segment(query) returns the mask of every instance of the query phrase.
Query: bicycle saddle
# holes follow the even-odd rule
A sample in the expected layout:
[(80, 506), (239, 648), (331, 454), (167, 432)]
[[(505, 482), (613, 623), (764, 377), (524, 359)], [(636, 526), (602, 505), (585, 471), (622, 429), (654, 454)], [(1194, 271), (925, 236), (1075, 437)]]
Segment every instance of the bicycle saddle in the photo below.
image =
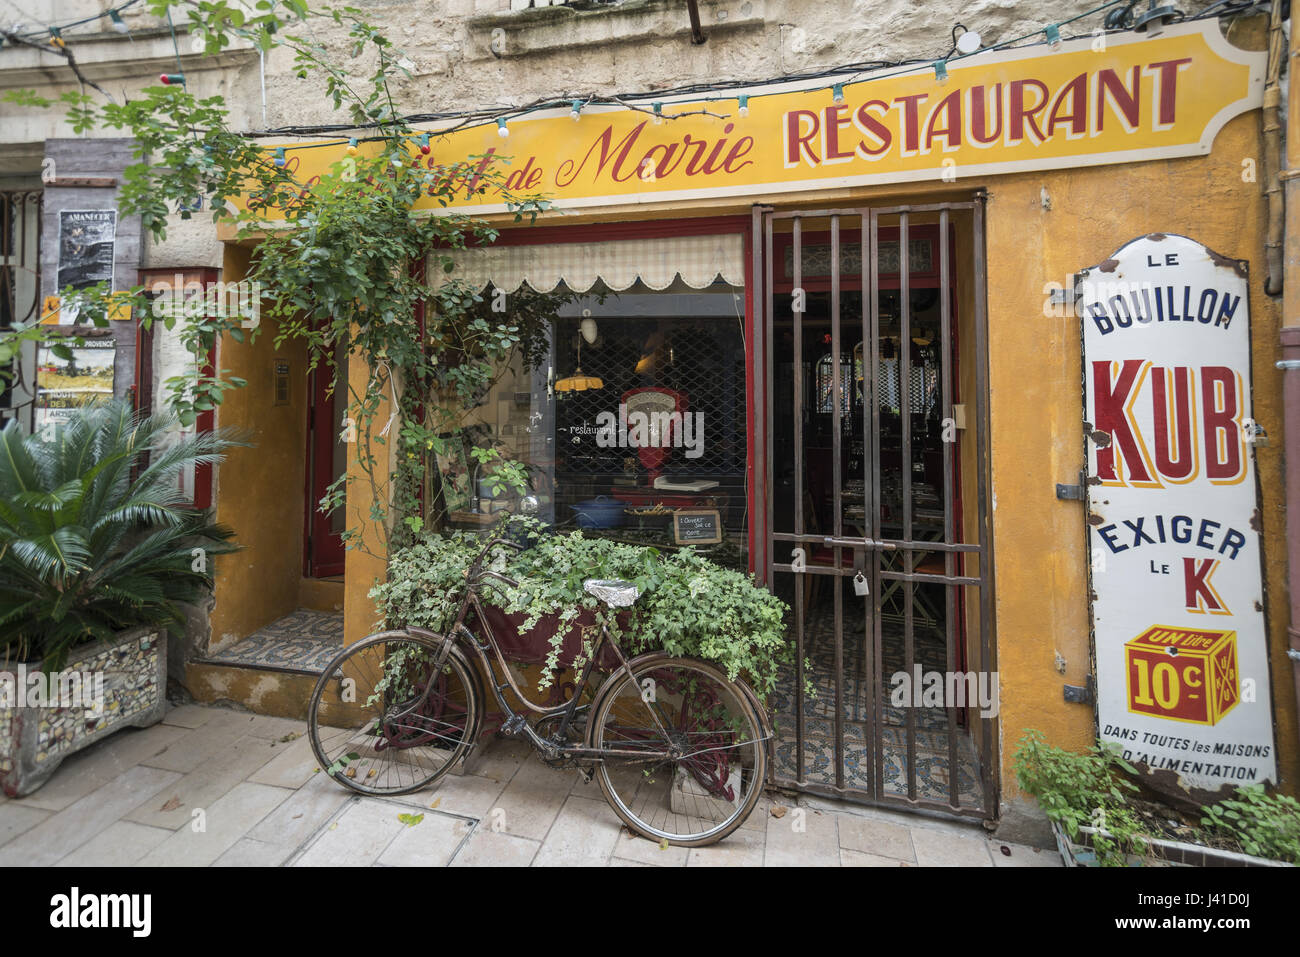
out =
[(611, 607), (629, 607), (636, 601), (640, 594), (639, 590), (633, 583), (622, 580), (608, 580), (586, 579), (584, 583), (584, 590), (606, 604)]

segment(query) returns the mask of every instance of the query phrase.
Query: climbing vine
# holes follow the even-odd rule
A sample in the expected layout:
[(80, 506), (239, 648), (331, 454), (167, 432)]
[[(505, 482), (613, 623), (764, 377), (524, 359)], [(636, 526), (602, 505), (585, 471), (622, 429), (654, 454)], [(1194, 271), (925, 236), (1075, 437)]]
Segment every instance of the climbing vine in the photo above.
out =
[[(130, 309), (146, 327), (156, 321), (180, 330), (182, 342), (196, 360), (189, 374), (169, 381), (169, 404), (185, 425), (220, 405), (225, 392), (246, 383), (205, 359), (218, 341), (251, 342), (270, 327), (276, 346), (293, 339), (306, 344), (310, 368), (326, 367), (348, 408), (338, 428), (353, 445), (356, 468), (336, 481), (319, 505), (326, 511), (345, 506), (352, 481), (367, 483), (367, 509), (347, 515), (345, 543), (383, 555), (441, 517), (424, 479), (429, 465), (514, 360), (530, 364), (545, 350), (547, 325), (566, 296), (521, 291), (487, 302), (480, 291), (454, 276), (451, 251), (496, 240), (497, 229), (470, 215), (414, 210), (420, 198), (448, 208), (489, 192), (519, 220), (532, 220), (549, 206), (543, 196), (509, 190), (502, 157), (470, 157), (449, 164), (437, 160), (436, 143), (410, 126), (396, 108), (393, 84), (409, 75), (410, 60), (350, 6), (309, 10), (304, 0), (259, 4), (257, 16), (220, 0), (147, 0), (153, 14), (183, 11), (191, 38), (211, 55), (241, 41), (265, 52), (278, 48), (291, 53), (297, 78), (321, 83), (326, 101), (346, 117), (340, 128), (354, 132), (356, 147), (322, 174), (305, 178), (294, 161), (231, 128), (229, 107), (222, 96), (199, 97), (177, 82), (152, 84), (122, 103), (82, 89), (50, 102), (27, 90), (8, 93), (9, 101), (47, 108), (63, 103), (74, 131), (118, 130), (135, 141), (135, 161), (125, 169), (117, 201), (123, 215), (137, 214), (154, 241), (164, 240), (175, 209), (183, 220), (205, 205), (237, 241), (256, 243), (246, 278), (261, 307), (255, 323), (243, 311), (218, 308), (159, 310), (146, 289), (70, 293), (83, 321), (105, 326), (108, 315)], [(298, 29), (320, 16), (347, 32), (346, 64)], [(495, 479), (518, 485), (523, 478), (517, 466), (502, 462)], [(39, 334), (20, 330), (0, 347), (14, 349)]]

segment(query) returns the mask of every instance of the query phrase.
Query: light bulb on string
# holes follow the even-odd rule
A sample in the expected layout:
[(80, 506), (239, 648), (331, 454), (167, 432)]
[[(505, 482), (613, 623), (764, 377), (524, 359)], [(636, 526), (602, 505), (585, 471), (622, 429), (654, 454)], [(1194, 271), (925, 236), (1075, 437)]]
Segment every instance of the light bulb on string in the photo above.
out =
[(284, 167), (287, 161), (285, 148), (281, 147), (276, 149), (273, 155), (273, 162), (276, 167)]
[(748, 95), (743, 94), (738, 96), (738, 113), (741, 118), (749, 117), (749, 110), (748, 102), (749, 98)]
[(115, 31), (121, 34), (125, 34), (129, 33), (129, 28), (116, 9), (111, 9), (107, 14), (110, 20), (111, 28)]
[(510, 136), (506, 119), (503, 117), (497, 119), (497, 132), (500, 137), (504, 138)]
[(582, 108), (582, 102), (576, 99), (571, 102), (570, 118), (575, 122), (579, 121)]
[(1062, 40), (1058, 24), (1048, 24), (1044, 31), (1049, 47), (1055, 50), (1060, 47)]
[(834, 84), (832, 88), (832, 100), (836, 103), (842, 103), (844, 99), (843, 84)]
[(662, 111), (663, 105), (661, 102), (654, 102), (652, 106), (654, 114), (653, 121), (654, 125), (661, 125), (663, 121)]
[(948, 73), (946, 65), (946, 61), (935, 61), (933, 65), (936, 82), (941, 86), (946, 84), (948, 80)]
[(358, 151), (358, 139), (354, 137), (349, 139), (346, 151), (349, 155), (356, 155)]
[(964, 55), (970, 55), (978, 51), (982, 46), (982, 38), (977, 32), (966, 30), (956, 40), (955, 45), (958, 52)]
[(417, 141), (420, 151), (423, 155), (427, 155), (431, 152), (430, 140), (430, 136), (427, 132), (419, 136)]
[(51, 39), (50, 40), (51, 45), (60, 48), (66, 48), (66, 43), (62, 37), (59, 28), (51, 26), (49, 29)]

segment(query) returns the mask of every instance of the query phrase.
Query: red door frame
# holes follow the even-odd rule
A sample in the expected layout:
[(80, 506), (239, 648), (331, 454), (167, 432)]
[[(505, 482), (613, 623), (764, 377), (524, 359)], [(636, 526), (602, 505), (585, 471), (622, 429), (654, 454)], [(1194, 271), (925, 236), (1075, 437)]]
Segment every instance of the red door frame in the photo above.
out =
[(333, 457), (337, 426), (335, 413), (337, 393), (330, 394), (332, 379), (329, 366), (322, 363), (309, 373), (306, 439), (305, 500), (306, 516), (304, 528), (303, 575), (309, 578), (322, 578), (343, 575), (345, 568), (345, 555), (342, 537), (330, 529), (330, 515), (322, 513), (317, 506), (333, 478)]

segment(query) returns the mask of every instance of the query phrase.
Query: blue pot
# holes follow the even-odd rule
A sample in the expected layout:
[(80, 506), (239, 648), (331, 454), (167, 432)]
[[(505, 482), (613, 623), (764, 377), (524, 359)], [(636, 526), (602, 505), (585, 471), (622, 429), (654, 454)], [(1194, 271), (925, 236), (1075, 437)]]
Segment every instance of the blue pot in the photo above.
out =
[(625, 523), (624, 503), (609, 496), (600, 496), (594, 499), (578, 503), (571, 506), (576, 515), (578, 526), (586, 529), (620, 527)]

